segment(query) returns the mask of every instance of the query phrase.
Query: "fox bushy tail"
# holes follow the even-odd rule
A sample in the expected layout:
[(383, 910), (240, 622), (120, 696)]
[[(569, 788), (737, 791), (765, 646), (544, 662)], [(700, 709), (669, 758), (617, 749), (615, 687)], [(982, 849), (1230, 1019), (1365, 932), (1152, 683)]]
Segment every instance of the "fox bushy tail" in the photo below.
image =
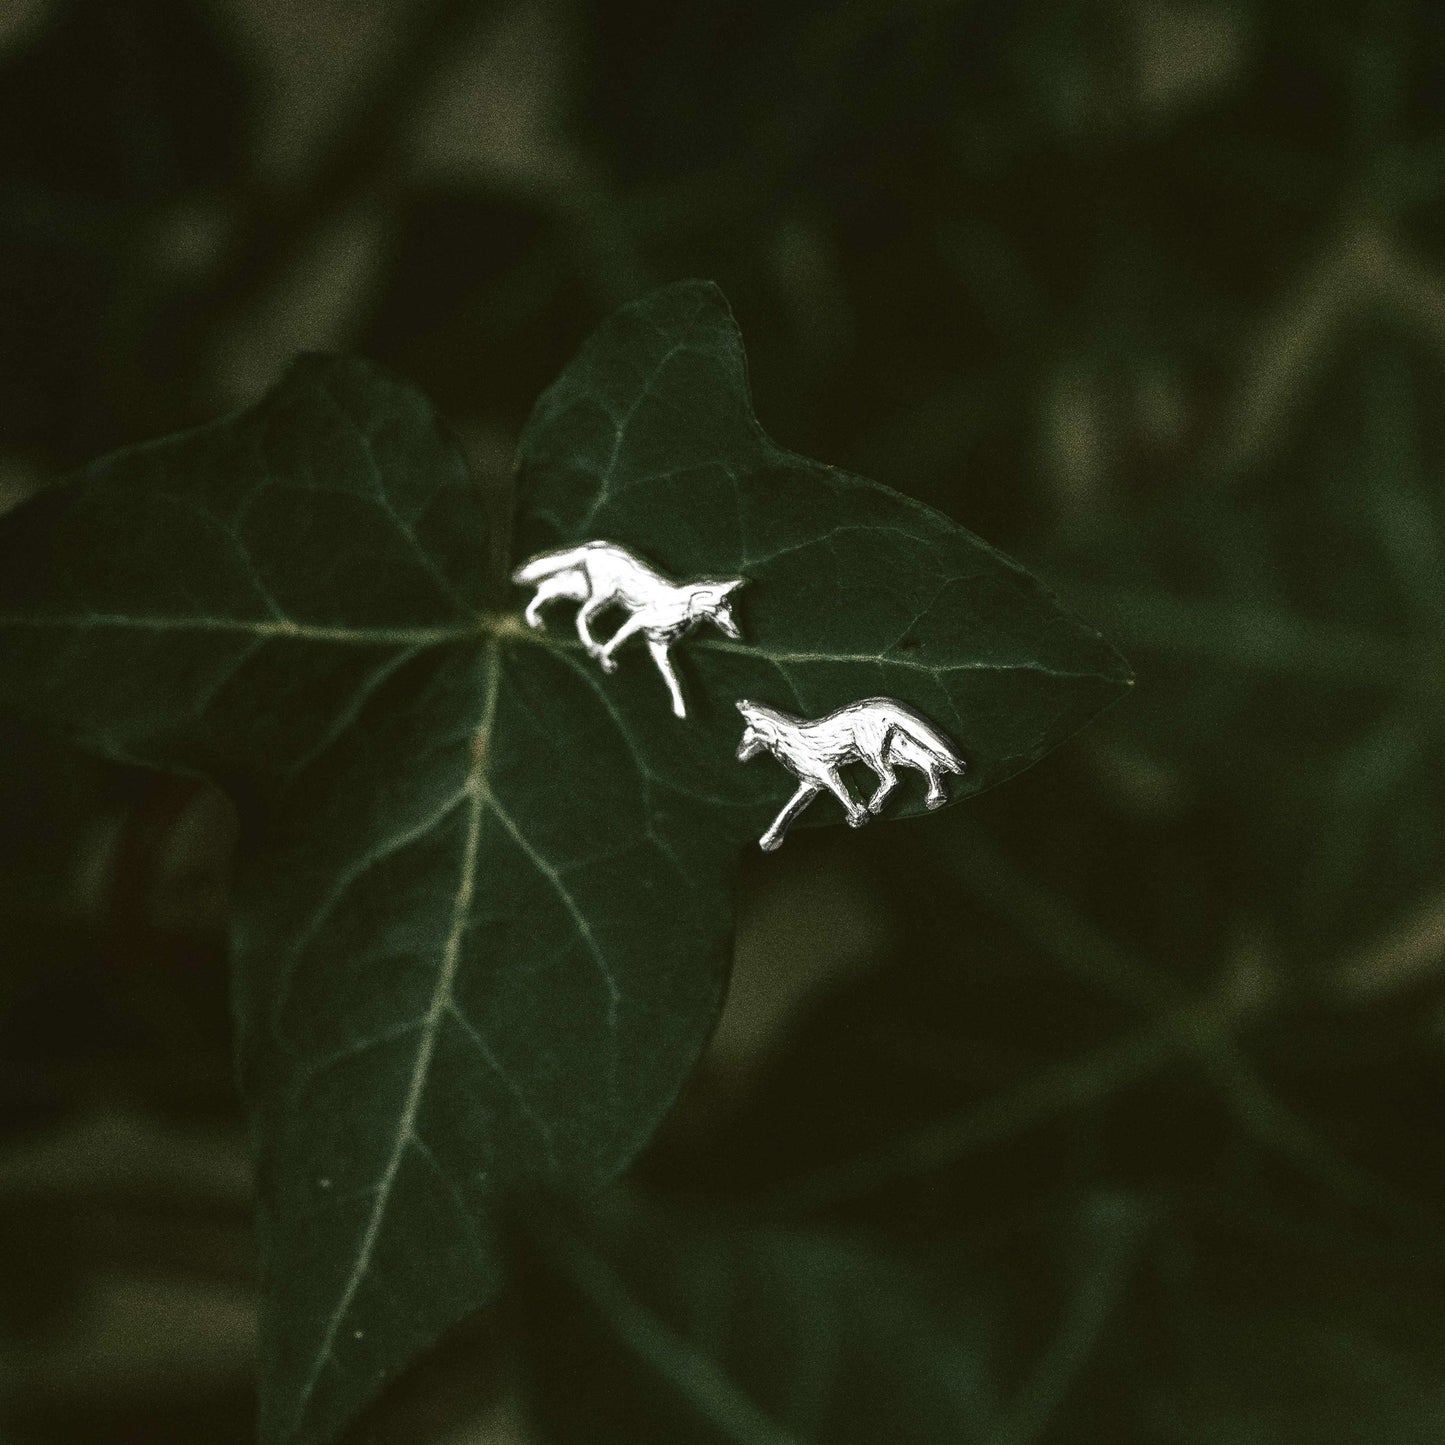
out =
[(512, 581), (517, 584), (531, 585), (579, 563), (585, 554), (586, 547), (576, 547), (545, 553), (530, 560), (514, 571)]

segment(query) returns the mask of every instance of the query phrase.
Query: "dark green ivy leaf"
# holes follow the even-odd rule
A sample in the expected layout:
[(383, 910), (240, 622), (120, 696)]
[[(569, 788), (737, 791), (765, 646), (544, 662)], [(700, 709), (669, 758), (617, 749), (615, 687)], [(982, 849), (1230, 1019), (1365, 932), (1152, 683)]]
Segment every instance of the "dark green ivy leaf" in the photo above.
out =
[[(424, 399), (364, 362), (307, 359), (257, 408), (195, 432), (113, 456), (9, 518), (0, 530), (0, 698), (112, 757), (215, 777), (237, 797), (250, 826), (235, 919), (235, 999), (242, 1073), (260, 1158), (259, 1213), (265, 1284), (262, 1433), (266, 1442), (327, 1440), (414, 1353), (496, 1292), (500, 1268), (491, 1211), (509, 1189), (547, 1177), (589, 1186), (613, 1177), (648, 1139), (694, 1064), (718, 1012), (728, 963), (733, 863), (790, 792), (790, 778), (771, 760), (738, 767), (736, 697), (817, 713), (881, 691), (920, 708), (957, 742), (970, 766), (954, 797), (994, 784), (1031, 763), (1121, 692), (1128, 673), (1099, 636), (1067, 618), (1024, 571), (942, 516), (885, 489), (777, 450), (752, 418), (739, 336), (716, 289), (690, 282), (657, 292), (608, 321), (538, 405), (521, 444), (519, 553), (599, 535), (631, 547), (675, 575), (741, 574), (744, 642), (698, 636), (677, 650), (691, 717), (678, 722), (645, 653), (625, 651), (612, 678), (598, 672), (563, 626), (535, 634), (513, 613), (485, 609), (483, 501)], [(915, 784), (898, 812), (922, 806)]]

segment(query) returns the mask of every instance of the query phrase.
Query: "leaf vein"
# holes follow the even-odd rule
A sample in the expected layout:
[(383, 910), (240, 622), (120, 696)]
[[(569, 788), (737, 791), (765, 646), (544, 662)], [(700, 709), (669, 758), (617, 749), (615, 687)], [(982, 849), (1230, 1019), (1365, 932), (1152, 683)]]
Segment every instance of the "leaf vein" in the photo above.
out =
[(1029, 671), (1065, 680), (1081, 680), (1099, 676), (1094, 672), (1077, 672), (1053, 668), (1036, 659), (1012, 659), (996, 661), (981, 658), (933, 664), (917, 659), (888, 655), (886, 650), (874, 653), (833, 653), (810, 651), (782, 651), (759, 646), (705, 639), (693, 643), (696, 650), (760, 658), (773, 664), (786, 673), (788, 665), (867, 663), (923, 673), (936, 679), (951, 673), (970, 671)]
[(342, 900), (357, 881), (373, 868), (429, 835), (469, 794), (465, 787), (451, 796), (436, 810), (404, 832), (393, 835), (346, 868), (286, 952), (283, 974), (278, 984), (272, 1009), (273, 1032), (280, 1037), (280, 1020), (289, 999), (295, 975), (308, 948)]
[(240, 633), (268, 639), (285, 638), (360, 646), (407, 646), (418, 647), (442, 644), (481, 635), (479, 624), (420, 627), (364, 628), (296, 622), (288, 618), (259, 619), (192, 616), (138, 616), (110, 613), (92, 613), (75, 616), (0, 616), (0, 628), (27, 628), (84, 631), (108, 629), (162, 632), (201, 632)]
[(337, 743), (360, 718), (370, 700), (392, 676), (416, 656), (420, 648), (414, 646), (402, 649), (389, 659), (369, 671), (344, 708), (336, 714), (327, 730), (319, 740), (288, 768), (288, 781), (293, 781), (308, 767)]
[(376, 458), (372, 433), (358, 424), (352, 414), (325, 379), (321, 378), (319, 383), (321, 391), (336, 410), (352, 428), (366, 457), (375, 502), (423, 569), (432, 579), (442, 596), (464, 614), (470, 609), (421, 544), (411, 523), (401, 516), (392, 503)]
[(499, 804), (494, 794), (489, 793), (488, 798), (493, 811), (524, 854), (542, 876), (549, 882), (572, 919), (579, 934), (587, 944), (606, 986), (609, 997), (608, 1025), (615, 1025), (617, 1017), (616, 1011), (620, 1003), (620, 991), (584, 913), (564, 883), (562, 873), (532, 846), (511, 817)]
[(343, 1064), (405, 1037), (420, 1027), (423, 1020), (413, 1019), (369, 1038), (354, 1040), (314, 1060), (291, 1085), (298, 1099), (329, 1071)]
[(592, 503), (578, 525), (582, 531), (590, 526), (603, 505), (610, 499), (610, 488), (626, 435), (637, 413), (645, 402), (654, 394), (653, 388), (664, 369), (676, 355), (689, 348), (685, 341), (676, 341), (665, 351), (645, 378), (635, 398), (621, 415), (613, 418), (614, 436)]
[(329, 1320), (307, 1380), (298, 1394), (297, 1423), (304, 1419), (323, 1368), (331, 1361), (337, 1334), (368, 1271), (406, 1149), (416, 1140), (416, 1125), (443, 1016), (453, 1004), (452, 989), (461, 954), (465, 928), (476, 885), (482, 825), (490, 795), (485, 779), (500, 683), (499, 644), (494, 638), (487, 647), (488, 680), (482, 717), (473, 739), (473, 762), (464, 791), (471, 803), (459, 879), (438, 976), (422, 1027), (415, 1061), (397, 1127), (395, 1142), (380, 1179), (380, 1183), (352, 1269)]
[(543, 1144), (549, 1163), (554, 1171), (561, 1169), (552, 1129), (536, 1110), (496, 1056), (484, 1034), (453, 1000), (449, 1005), (449, 1013), (474, 1046), (488, 1067), (507, 1091), (521, 1112), (535, 1128)]

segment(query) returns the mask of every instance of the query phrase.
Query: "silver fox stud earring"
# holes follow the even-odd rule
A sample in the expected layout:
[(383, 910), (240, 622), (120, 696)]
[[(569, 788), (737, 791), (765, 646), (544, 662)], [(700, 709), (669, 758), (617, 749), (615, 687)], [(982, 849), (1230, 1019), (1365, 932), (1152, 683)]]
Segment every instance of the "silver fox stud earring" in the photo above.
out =
[[(669, 648), (700, 622), (708, 620), (732, 640), (742, 638), (728, 598), (746, 579), (704, 580), (682, 583), (671, 581), (620, 545), (595, 539), (574, 547), (540, 554), (516, 569), (511, 580), (537, 589), (524, 614), (529, 626), (542, 629), (541, 607), (556, 599), (581, 601), (575, 625), (583, 646), (608, 674), (615, 670), (614, 653), (620, 645), (639, 632), (645, 635), (647, 647), (670, 692), (676, 717), (687, 716), (678, 679), (669, 656)], [(604, 644), (598, 642), (588, 626), (600, 611), (615, 603), (631, 613)]]
[[(947, 802), (944, 774), (962, 774), (966, 765), (947, 738), (917, 712), (892, 698), (876, 697), (855, 702), (816, 720), (808, 720), (743, 699), (735, 703), (747, 724), (736, 753), (739, 761), (746, 762), (763, 750), (769, 752), (800, 780), (797, 790), (759, 841), (763, 851), (778, 849), (789, 826), (824, 788), (835, 794), (846, 809), (849, 825), (857, 828), (879, 813), (899, 781), (894, 765), (916, 768), (928, 777), (926, 804), (931, 810)], [(878, 775), (878, 788), (866, 806), (856, 802), (839, 775), (840, 767), (862, 761)]]

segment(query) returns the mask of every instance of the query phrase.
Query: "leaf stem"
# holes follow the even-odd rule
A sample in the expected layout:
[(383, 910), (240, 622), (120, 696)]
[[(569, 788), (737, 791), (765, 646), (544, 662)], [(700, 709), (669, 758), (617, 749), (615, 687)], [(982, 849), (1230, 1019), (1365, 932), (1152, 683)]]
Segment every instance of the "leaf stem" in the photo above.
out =
[(883, 1150), (821, 1172), (766, 1197), (757, 1208), (765, 1215), (811, 1211), (829, 1206), (903, 1178), (942, 1168), (969, 1152), (1080, 1107), (1099, 1103), (1182, 1056), (1192, 1057), (1241, 1129), (1261, 1146), (1325, 1184), (1339, 1198), (1407, 1232), (1438, 1228), (1439, 1222), (1407, 1194), (1343, 1157), (1331, 1141), (1277, 1098), (1232, 1036), (1243, 1010), (1226, 997), (1194, 999), (1170, 977), (1119, 947), (1061, 896), (1014, 867), (975, 824), (963, 822), (939, 853), (959, 882), (1006, 918), (1032, 943), (1082, 981), (1145, 1014), (1148, 1022), (1101, 1048), (1041, 1072), (1013, 1090), (902, 1137)]
[(1132, 1278), (1147, 1235), (1147, 1218), (1137, 1209), (1118, 1209), (1112, 1209), (1107, 1236), (1065, 1307), (1057, 1333), (1020, 1390), (1005, 1424), (992, 1436), (992, 1445), (1031, 1445), (1045, 1433), (1103, 1335)]
[(719, 1367), (715, 1361), (695, 1347), (633, 1293), (617, 1270), (559, 1217), (556, 1210), (538, 1208), (528, 1218), (526, 1227), (551, 1263), (610, 1324), (630, 1352), (678, 1390), (708, 1424), (733, 1445), (801, 1445), (797, 1438), (773, 1422)]
[[(1017, 870), (973, 823), (957, 828), (945, 857), (961, 883), (994, 907), (1037, 946), (1080, 978), (1141, 1009), (1170, 1008), (1173, 1012), (1162, 1021), (1162, 1035), (1188, 1047), (1239, 1126), (1259, 1144), (1327, 1185), (1339, 1198), (1407, 1230), (1438, 1229), (1440, 1223), (1405, 1193), (1344, 1157), (1328, 1139), (1275, 1095), (1233, 1037), (1232, 1026), (1239, 1021), (1239, 1006), (1188, 1004), (1188, 995), (1168, 974), (1137, 959), (1114, 943), (1066, 899)], [(1173, 1056), (1168, 1049), (1158, 1052), (1157, 1064)], [(1141, 1042), (1153, 1036), (1148, 1027), (1136, 1036)], [(1122, 1071), (1120, 1085), (1138, 1076)]]
[(1007, 1139), (1030, 1128), (1104, 1100), (1147, 1077), (1171, 1060), (1194, 1051), (1207, 1013), (1200, 1006), (1174, 1012), (1137, 1030), (1130, 1030), (1101, 1047), (1032, 1074), (1023, 1084), (899, 1138), (885, 1149), (817, 1173), (766, 1197), (757, 1211), (766, 1216), (811, 1212), (862, 1195), (880, 1186), (940, 1169), (973, 1151)]

